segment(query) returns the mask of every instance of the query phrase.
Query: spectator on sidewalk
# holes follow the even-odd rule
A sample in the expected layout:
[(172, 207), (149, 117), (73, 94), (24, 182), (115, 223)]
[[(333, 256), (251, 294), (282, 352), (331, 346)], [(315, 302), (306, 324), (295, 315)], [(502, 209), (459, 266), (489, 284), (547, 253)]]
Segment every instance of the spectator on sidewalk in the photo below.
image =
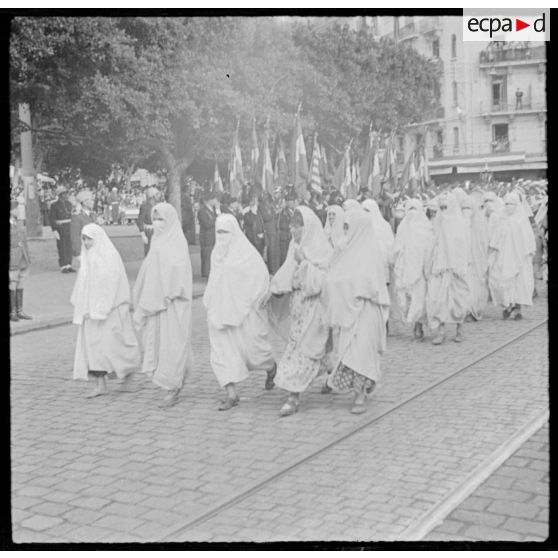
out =
[(76, 200), (80, 203), (80, 208), (79, 212), (72, 215), (71, 219), (70, 230), (73, 256), (76, 258), (80, 258), (82, 243), (81, 234), (83, 227), (87, 224), (96, 222), (96, 216), (93, 212), (94, 198), (92, 192), (88, 190), (81, 190), (76, 196)]
[(114, 376), (124, 378), (138, 370), (140, 362), (139, 346), (133, 327), (130, 311), (130, 289), (125, 269), (121, 257), (103, 229), (96, 224), (90, 223), (84, 226), (81, 232), (81, 264), (71, 298), (71, 302), (74, 307), (73, 323), (79, 326), (74, 360), (73, 380), (88, 380), (95, 377), (96, 384), (95, 389), (85, 397), (91, 398), (107, 394), (106, 378)]
[(195, 219), (190, 190), (190, 185), (188, 184), (182, 189), (181, 196), (182, 229), (190, 246), (195, 244)]
[(23, 283), (24, 279), (28, 273), (28, 269), (30, 265), (30, 259), (27, 244), (25, 228), (18, 220), (18, 202), (14, 200), (10, 202), (10, 251), (9, 274), (10, 306), (10, 320), (18, 322), (21, 319), (28, 320), (33, 319), (23, 312)]
[(205, 278), (209, 278), (211, 252), (215, 244), (215, 223), (217, 216), (216, 207), (218, 203), (218, 197), (216, 192), (209, 191), (204, 194), (203, 198), (203, 202), (198, 212), (198, 218), (200, 229), (199, 235), (200, 243), (201, 267), (201, 275)]
[(68, 200), (68, 195), (65, 187), (59, 187), (57, 190), (58, 199), (51, 205), (50, 216), (50, 224), (57, 242), (57, 247), (59, 258), (59, 265), (62, 273), (75, 272), (71, 266), (72, 260), (71, 228), (72, 205)]
[(111, 220), (111, 224), (119, 224), (120, 208), (120, 196), (116, 187), (113, 187), (111, 192), (108, 197), (108, 200), (111, 208), (111, 212), (110, 216)]
[(153, 207), (158, 203), (159, 195), (159, 191), (154, 187), (152, 186), (146, 189), (146, 200), (141, 205), (137, 221), (137, 225), (140, 231), (144, 247), (144, 257), (148, 254), (151, 244), (151, 240), (153, 235), (152, 212)]
[(167, 203), (159, 203), (152, 209), (154, 232), (151, 248), (140, 269), (133, 289), (134, 313), (134, 321), (142, 349), (142, 372), (148, 375), (155, 384), (166, 390), (167, 394), (160, 405), (167, 407), (176, 403), (185, 378), (192, 368), (191, 322), (192, 306), (192, 271), (187, 241), (184, 236), (176, 211), (173, 206)]

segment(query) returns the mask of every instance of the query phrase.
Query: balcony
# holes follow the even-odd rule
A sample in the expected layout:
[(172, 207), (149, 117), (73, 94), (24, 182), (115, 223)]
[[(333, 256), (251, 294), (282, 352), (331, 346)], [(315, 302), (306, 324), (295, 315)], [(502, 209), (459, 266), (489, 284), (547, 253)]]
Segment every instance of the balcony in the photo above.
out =
[(425, 16), (420, 21), (418, 26), (419, 32), (424, 34), (431, 33), (437, 31), (442, 31), (442, 18), (439, 16), (435, 16), (431, 17)]
[(498, 103), (485, 104), (481, 102), (479, 108), (480, 115), (486, 118), (492, 116), (510, 116), (510, 117), (522, 115), (542, 113), (546, 113), (546, 103), (533, 102), (529, 99), (524, 99), (520, 106), (516, 104), (515, 99), (511, 104), (504, 100), (503, 100)]
[(486, 49), (480, 52), (479, 59), (479, 63), (481, 68), (516, 65), (535, 64), (539, 64), (546, 61), (546, 48), (544, 45), (535, 47), (514, 45), (513, 43), (505, 43), (502, 47), (498, 48), (494, 47)]
[(510, 152), (510, 144), (508, 138), (503, 137), (495, 140), (491, 143), (492, 153), (506, 153)]

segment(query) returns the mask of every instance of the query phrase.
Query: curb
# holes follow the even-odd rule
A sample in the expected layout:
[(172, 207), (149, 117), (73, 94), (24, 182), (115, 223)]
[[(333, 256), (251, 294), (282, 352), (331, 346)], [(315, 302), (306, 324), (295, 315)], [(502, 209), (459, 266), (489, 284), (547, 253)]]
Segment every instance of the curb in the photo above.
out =
[[(30, 324), (16, 331), (10, 331), (10, 337), (43, 330), (50, 329), (72, 324), (72, 317), (67, 317), (69, 318), (63, 317), (65, 318), (58, 318), (41, 323), (34, 324)], [(202, 297), (204, 293), (204, 291), (192, 294), (192, 300)]]

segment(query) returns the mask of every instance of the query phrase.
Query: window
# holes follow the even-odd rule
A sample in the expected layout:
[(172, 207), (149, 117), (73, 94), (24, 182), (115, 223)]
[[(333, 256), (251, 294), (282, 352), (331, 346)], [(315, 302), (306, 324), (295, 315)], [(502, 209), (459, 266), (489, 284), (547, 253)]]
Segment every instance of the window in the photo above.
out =
[(506, 80), (505, 76), (493, 76), (492, 81), (492, 110), (502, 111), (507, 109), (507, 105)]
[(508, 124), (494, 124), (492, 127), (492, 134), (493, 138), (492, 145), (492, 152), (505, 152), (509, 151), (509, 131)]
[(458, 99), (457, 86), (457, 82), (455, 81), (454, 80), (452, 84), (453, 100), (453, 105), (454, 107), (458, 106)]
[(454, 147), (453, 145), (454, 152), (458, 152), (459, 150), (459, 129), (458, 127), (454, 127), (453, 129), (454, 143)]
[(435, 58), (439, 58), (440, 54), (440, 50), (439, 49), (440, 45), (439, 43), (439, 39), (435, 39), (432, 43), (432, 56)]
[(457, 39), (455, 34), (453, 34), (451, 38), (451, 56), (452, 58), (456, 58), (457, 56), (456, 51), (457, 53)]
[(436, 133), (436, 139), (433, 148), (434, 157), (443, 157), (443, 134), (442, 130), (438, 130)]

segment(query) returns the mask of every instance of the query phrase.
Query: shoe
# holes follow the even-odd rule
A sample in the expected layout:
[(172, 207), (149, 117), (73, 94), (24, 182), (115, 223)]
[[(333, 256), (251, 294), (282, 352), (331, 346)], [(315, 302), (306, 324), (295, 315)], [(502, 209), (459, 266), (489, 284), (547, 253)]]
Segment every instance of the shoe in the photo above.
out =
[(522, 320), (522, 314), (519, 312), (514, 316), (514, 320)]
[(17, 322), (19, 321), (19, 319), (17, 314), (14, 310), (14, 312), (10, 312), (10, 321)]
[(332, 392), (333, 391), (331, 387), (326, 383), (322, 388), (321, 390), (321, 394), (328, 394)]
[(444, 342), (445, 338), (445, 335), (443, 334), (439, 334), (432, 340), (432, 344), (435, 345), (440, 345)]
[(354, 403), (352, 407), (350, 412), (353, 414), (362, 414), (366, 412), (366, 407), (364, 403)]
[(416, 322), (414, 327), (414, 331), (413, 336), (414, 334), (414, 339), (418, 340), (422, 340), (424, 337), (424, 333), (422, 323), (418, 322)]
[(76, 270), (71, 267), (69, 267), (67, 272), (70, 273), (76, 273)]
[(20, 319), (26, 320), (30, 320), (33, 318), (32, 317), (24, 313), (22, 309), (23, 301), (23, 289), (16, 289), (16, 301), (17, 317)]
[(100, 390), (96, 388), (92, 392), (84, 396), (89, 399), (108, 394), (108, 391), (104, 390)]
[(513, 306), (511, 309), (509, 308), (504, 309), (502, 315), (504, 320), (507, 320), (510, 316), (513, 310)]
[(456, 334), (453, 341), (458, 343), (463, 341), (463, 335), (461, 331), (457, 331)]
[(274, 379), (276, 375), (277, 371), (277, 365), (275, 362), (274, 365), (272, 369), (268, 371), (267, 372), (267, 377), (265, 383), (265, 389), (268, 390), (272, 390), (275, 386)]
[(289, 397), (285, 404), (284, 404), (280, 410), (280, 416), (283, 417), (289, 416), (295, 414), (298, 410), (299, 404), (299, 400)]
[(61, 269), (61, 273), (64, 273), (65, 274), (69, 272), (68, 269), (69, 268), (64, 267), (62, 268)]
[(223, 400), (220, 405), (218, 409), (220, 411), (224, 411), (229, 410), (239, 404), (239, 398), (237, 397), (233, 399), (229, 397), (226, 398), (228, 399)]

